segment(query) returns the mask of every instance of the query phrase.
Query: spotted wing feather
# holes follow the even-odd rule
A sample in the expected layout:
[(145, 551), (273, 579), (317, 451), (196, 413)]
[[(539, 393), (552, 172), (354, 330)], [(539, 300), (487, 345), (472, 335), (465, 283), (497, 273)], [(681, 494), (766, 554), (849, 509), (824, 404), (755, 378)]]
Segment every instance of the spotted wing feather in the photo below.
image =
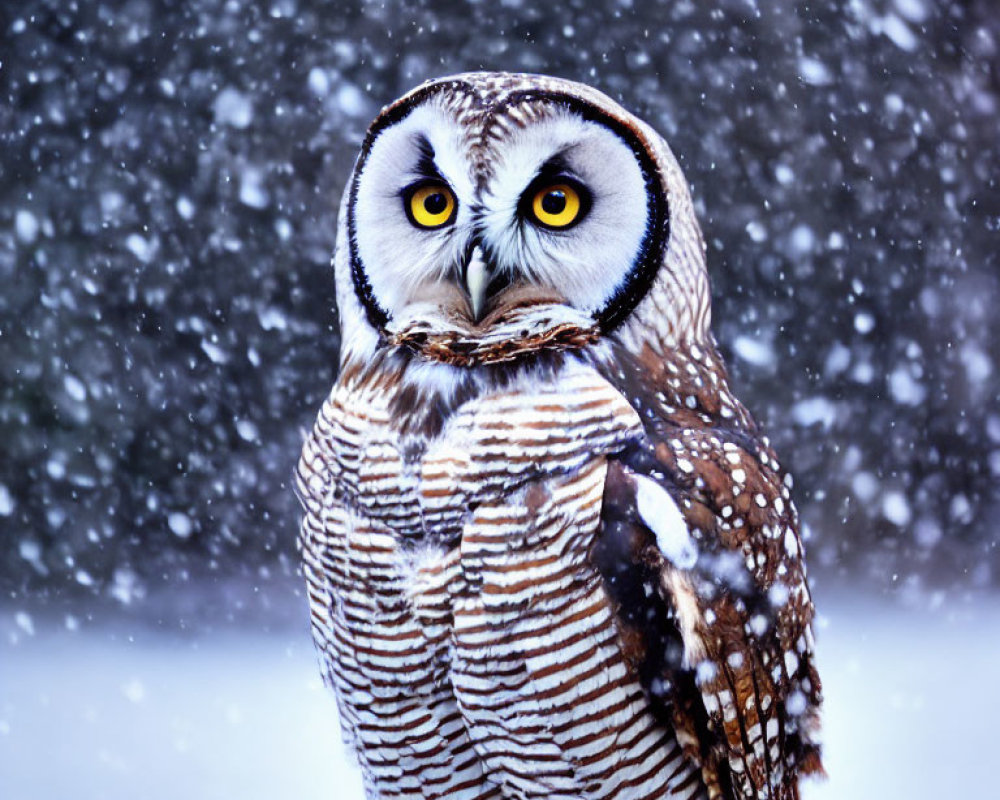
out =
[[(822, 772), (816, 736), (822, 688), (814, 665), (811, 625), (813, 607), (807, 583), (797, 513), (790, 497), (790, 482), (749, 414), (728, 391), (724, 370), (716, 353), (695, 348), (694, 354), (677, 349), (666, 361), (647, 352), (636, 359), (619, 352), (609, 375), (636, 406), (644, 420), (645, 439), (612, 462), (606, 484), (603, 513), (604, 532), (594, 555), (618, 607), (620, 629), (659, 715), (670, 720), (691, 757), (700, 764), (710, 798), (748, 798), (797, 799), (799, 774)], [(694, 565), (670, 560), (657, 542), (659, 521), (636, 500), (639, 485), (652, 479), (663, 492), (665, 504), (676, 505), (698, 550)]]

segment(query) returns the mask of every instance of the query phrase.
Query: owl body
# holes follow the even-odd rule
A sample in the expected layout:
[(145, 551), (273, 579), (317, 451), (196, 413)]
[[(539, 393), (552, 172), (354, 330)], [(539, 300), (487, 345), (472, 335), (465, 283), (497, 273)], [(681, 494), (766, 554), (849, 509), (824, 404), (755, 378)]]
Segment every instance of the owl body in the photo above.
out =
[(794, 507), (775, 455), (729, 388), (710, 334), (702, 244), (675, 161), (652, 131), (595, 91), (556, 79), (482, 73), (430, 83), (385, 109), (372, 126), (341, 209), (336, 265), (342, 329), (341, 372), (303, 449), (296, 482), (306, 511), (300, 536), (315, 639), (325, 680), (336, 690), (345, 739), (353, 746), (371, 797), (526, 798), (797, 797), (798, 773), (820, 770), (814, 734), (820, 687), (812, 662), (811, 615)]
[[(418, 442), (395, 426), (381, 368), (358, 377), (358, 386), (339, 386), (324, 406), (317, 429), (307, 444), (301, 469), (322, 493), (335, 485), (344, 494), (316, 510), (322, 526), (303, 530), (314, 622), (329, 669), (327, 679), (338, 689), (344, 726), (380, 796), (502, 797), (496, 784), (510, 786), (521, 797), (661, 797), (669, 786), (696, 785), (675, 737), (658, 725), (645, 704), (642, 686), (617, 647), (618, 631), (603, 581), (589, 560), (599, 528), (608, 453), (618, 451), (641, 435), (636, 411), (593, 369), (573, 359), (538, 376), (532, 370), (462, 403), (432, 439)], [(632, 787), (622, 786), (628, 765), (649, 777)], [(433, 773), (441, 784), (426, 784)]]

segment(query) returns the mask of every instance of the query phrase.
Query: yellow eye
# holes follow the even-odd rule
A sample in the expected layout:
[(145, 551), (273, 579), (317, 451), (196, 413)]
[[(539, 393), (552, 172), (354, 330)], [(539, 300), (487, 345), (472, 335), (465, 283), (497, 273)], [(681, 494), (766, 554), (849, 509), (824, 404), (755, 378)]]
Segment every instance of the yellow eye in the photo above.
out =
[(545, 186), (536, 192), (531, 202), (531, 211), (536, 221), (546, 227), (557, 229), (566, 228), (578, 220), (584, 207), (580, 192), (568, 183), (557, 183)]
[(440, 183), (424, 183), (408, 191), (404, 201), (408, 217), (415, 226), (427, 229), (439, 228), (451, 221), (454, 215), (456, 204), (454, 196), (448, 187)]

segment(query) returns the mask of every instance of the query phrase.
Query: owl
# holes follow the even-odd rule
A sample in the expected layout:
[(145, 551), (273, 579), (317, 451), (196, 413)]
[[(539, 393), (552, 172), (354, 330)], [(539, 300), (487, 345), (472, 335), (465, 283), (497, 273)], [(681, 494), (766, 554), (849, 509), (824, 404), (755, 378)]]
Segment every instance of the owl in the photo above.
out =
[(430, 81), (383, 109), (369, 129), (342, 201), (334, 262), (341, 331), (339, 376), (304, 446), (295, 477), (305, 512), (299, 536), (313, 632), (325, 682), (335, 690), (344, 737), (357, 758), (369, 797), (467, 799), (799, 798), (799, 776), (822, 772), (818, 741), (821, 686), (814, 663), (813, 610), (791, 484), (766, 437), (732, 391), (712, 333), (704, 244), (683, 175), (668, 146), (651, 128), (597, 90), (564, 80), (524, 74), (472, 73)]

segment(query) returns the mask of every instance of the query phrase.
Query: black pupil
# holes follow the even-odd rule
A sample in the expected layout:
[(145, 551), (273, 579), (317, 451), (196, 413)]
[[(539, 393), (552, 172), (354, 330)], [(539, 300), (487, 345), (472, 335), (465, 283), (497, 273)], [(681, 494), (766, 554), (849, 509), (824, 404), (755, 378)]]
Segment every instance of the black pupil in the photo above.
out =
[(446, 210), (448, 203), (447, 197), (441, 192), (436, 192), (427, 196), (424, 201), (424, 205), (426, 212), (434, 216), (442, 214)]
[(552, 215), (557, 215), (563, 212), (566, 207), (566, 197), (564, 191), (559, 189), (553, 189), (546, 193), (542, 200), (541, 206), (546, 213)]

